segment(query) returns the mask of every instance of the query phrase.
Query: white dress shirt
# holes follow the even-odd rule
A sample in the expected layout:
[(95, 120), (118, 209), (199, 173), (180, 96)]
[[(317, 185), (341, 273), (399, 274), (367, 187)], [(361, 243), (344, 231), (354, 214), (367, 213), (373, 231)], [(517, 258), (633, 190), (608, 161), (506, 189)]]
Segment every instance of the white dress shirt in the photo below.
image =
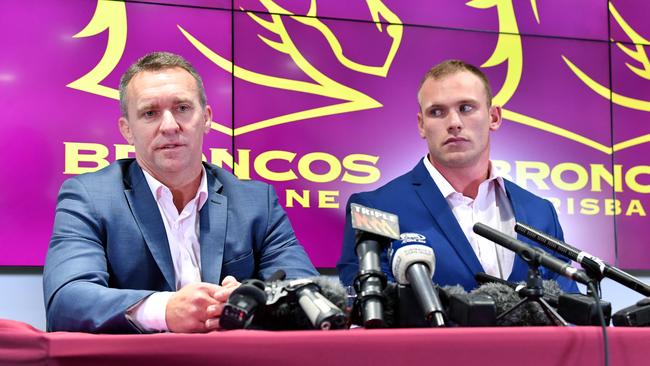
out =
[(503, 178), (493, 169), (493, 165), (490, 161), (489, 177), (479, 185), (478, 193), (475, 199), (470, 198), (455, 190), (451, 185), (430, 162), (428, 156), (424, 156), (424, 164), (436, 184), (445, 198), (485, 272), (490, 275), (504, 279), (508, 278), (512, 271), (515, 257), (515, 253), (484, 238), (474, 233), (472, 227), (477, 222), (481, 222), (506, 234), (516, 238), (514, 227), (516, 222), (512, 208), (506, 192)]
[[(155, 199), (162, 217), (172, 259), (175, 276), (176, 291), (188, 284), (201, 281), (201, 269), (199, 235), (200, 230), (199, 225), (200, 219), (199, 212), (207, 200), (208, 194), (206, 173), (204, 167), (199, 188), (193, 199), (189, 201), (180, 213), (174, 205), (172, 193), (170, 189), (154, 178), (150, 174), (143, 170), (146, 180)], [(128, 310), (127, 317), (142, 329), (148, 331), (167, 331), (168, 329), (165, 319), (165, 312), (167, 304), (173, 292), (156, 292), (151, 295), (135, 306)]]

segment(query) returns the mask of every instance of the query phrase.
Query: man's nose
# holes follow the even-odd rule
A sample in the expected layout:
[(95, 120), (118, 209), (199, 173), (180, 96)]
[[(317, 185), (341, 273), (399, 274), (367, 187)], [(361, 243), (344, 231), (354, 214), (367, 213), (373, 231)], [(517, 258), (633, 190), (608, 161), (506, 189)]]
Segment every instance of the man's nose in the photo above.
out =
[(164, 111), (162, 118), (160, 129), (162, 133), (176, 133), (180, 128), (180, 127), (174, 115), (171, 111)]
[(458, 111), (452, 111), (449, 113), (448, 126), (448, 130), (451, 131), (456, 130), (460, 131), (463, 127), (463, 122), (461, 117)]

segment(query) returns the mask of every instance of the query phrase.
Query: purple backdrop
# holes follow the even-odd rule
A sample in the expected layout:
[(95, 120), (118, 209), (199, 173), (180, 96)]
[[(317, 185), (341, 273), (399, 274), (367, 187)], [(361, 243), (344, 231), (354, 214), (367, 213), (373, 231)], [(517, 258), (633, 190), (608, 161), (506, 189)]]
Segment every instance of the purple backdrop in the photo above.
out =
[[(334, 267), (340, 251), (345, 203), (351, 193), (373, 189), (412, 168), (427, 150), (416, 129), (416, 87), (427, 69), (443, 59), (458, 58), (481, 66), (490, 79), (498, 102), (504, 105), (505, 124), (493, 137), (493, 157), (513, 181), (556, 203), (568, 242), (627, 269), (650, 269), (650, 253), (645, 233), (650, 202), (650, 169), (645, 158), (649, 152), (650, 68), (647, 55), (650, 27), (644, 19), (650, 7), (637, 1), (593, 1), (515, 2), (488, 8), (455, 0), (373, 1), (316, 1), (317, 7), (309, 12), (310, 1), (235, 0), (232, 14), (230, 1), (196, 0), (131, 3), (60, 0), (45, 2), (33, 1), (2, 3), (0, 15), (4, 57), (0, 58), (0, 103), (6, 129), (0, 136), (2, 179), (0, 183), (0, 265), (42, 265), (50, 235), (58, 187), (67, 177), (109, 162), (127, 148), (117, 129), (119, 107), (115, 95), (120, 74), (138, 57), (155, 49), (183, 54), (203, 76), (209, 103), (215, 112), (213, 130), (205, 140), (206, 159), (235, 171), (240, 177), (264, 180), (274, 185), (300, 239), (317, 267)], [(380, 29), (372, 22), (374, 13), (382, 24)], [(107, 156), (94, 157), (106, 150)]]

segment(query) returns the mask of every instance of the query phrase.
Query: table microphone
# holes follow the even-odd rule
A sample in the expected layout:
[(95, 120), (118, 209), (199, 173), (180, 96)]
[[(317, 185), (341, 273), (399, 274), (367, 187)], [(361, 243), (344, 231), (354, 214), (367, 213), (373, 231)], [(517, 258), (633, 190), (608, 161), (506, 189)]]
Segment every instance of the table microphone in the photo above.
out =
[(432, 277), (435, 270), (435, 256), (433, 250), (430, 246), (422, 244), (425, 240), (420, 239), (421, 235), (410, 233), (403, 233), (400, 241), (393, 242), (391, 246), (391, 266), (394, 277), (399, 284), (406, 285), (410, 285), (418, 303), (424, 314), (425, 320), (431, 325), (435, 327), (445, 327), (444, 312), (438, 294), (432, 283)]
[(359, 270), (354, 282), (354, 287), (357, 294), (357, 301), (361, 304), (360, 308), (364, 327), (369, 328), (377, 328), (386, 326), (383, 316), (384, 311), (383, 307), (384, 297), (383, 291), (386, 287), (386, 276), (383, 272), (380, 263), (380, 255), (391, 239), (399, 239), (399, 225), (397, 216), (386, 212), (353, 203), (350, 205), (351, 225), (356, 231), (355, 250), (357, 254), (359, 263)]
[(650, 286), (649, 286), (633, 276), (617, 268), (606, 263), (600, 259), (584, 251), (582, 251), (566, 243), (547, 234), (521, 223), (516, 223), (515, 228), (516, 232), (549, 248), (581, 264), (581, 266), (591, 274), (597, 274), (599, 278), (606, 277), (620, 284), (646, 296), (650, 296)]

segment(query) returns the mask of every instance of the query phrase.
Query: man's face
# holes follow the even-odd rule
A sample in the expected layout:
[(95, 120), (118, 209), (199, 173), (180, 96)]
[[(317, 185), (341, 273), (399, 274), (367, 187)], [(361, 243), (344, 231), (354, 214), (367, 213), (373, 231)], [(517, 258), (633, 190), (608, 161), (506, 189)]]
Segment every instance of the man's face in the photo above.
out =
[(171, 68), (155, 71), (146, 71), (136, 74), (129, 83), (126, 89), (128, 118), (122, 117), (119, 121), (120, 130), (125, 139), (135, 147), (136, 158), (141, 167), (162, 182), (185, 176), (188, 180), (193, 179), (200, 170), (203, 136), (209, 131), (212, 115), (210, 107), (206, 106), (205, 110), (201, 108), (197, 84), (194, 78), (182, 68)]
[(487, 163), (489, 156), (489, 133), (498, 129), (501, 123), (501, 109), (497, 106), (488, 107), (487, 94), (480, 78), (467, 71), (461, 71), (435, 80), (431, 78), (425, 81), (419, 93), (420, 109), (418, 113), (418, 125), (420, 136), (427, 141), (431, 161), (434, 166), (450, 169), (471, 167), (481, 163)]

